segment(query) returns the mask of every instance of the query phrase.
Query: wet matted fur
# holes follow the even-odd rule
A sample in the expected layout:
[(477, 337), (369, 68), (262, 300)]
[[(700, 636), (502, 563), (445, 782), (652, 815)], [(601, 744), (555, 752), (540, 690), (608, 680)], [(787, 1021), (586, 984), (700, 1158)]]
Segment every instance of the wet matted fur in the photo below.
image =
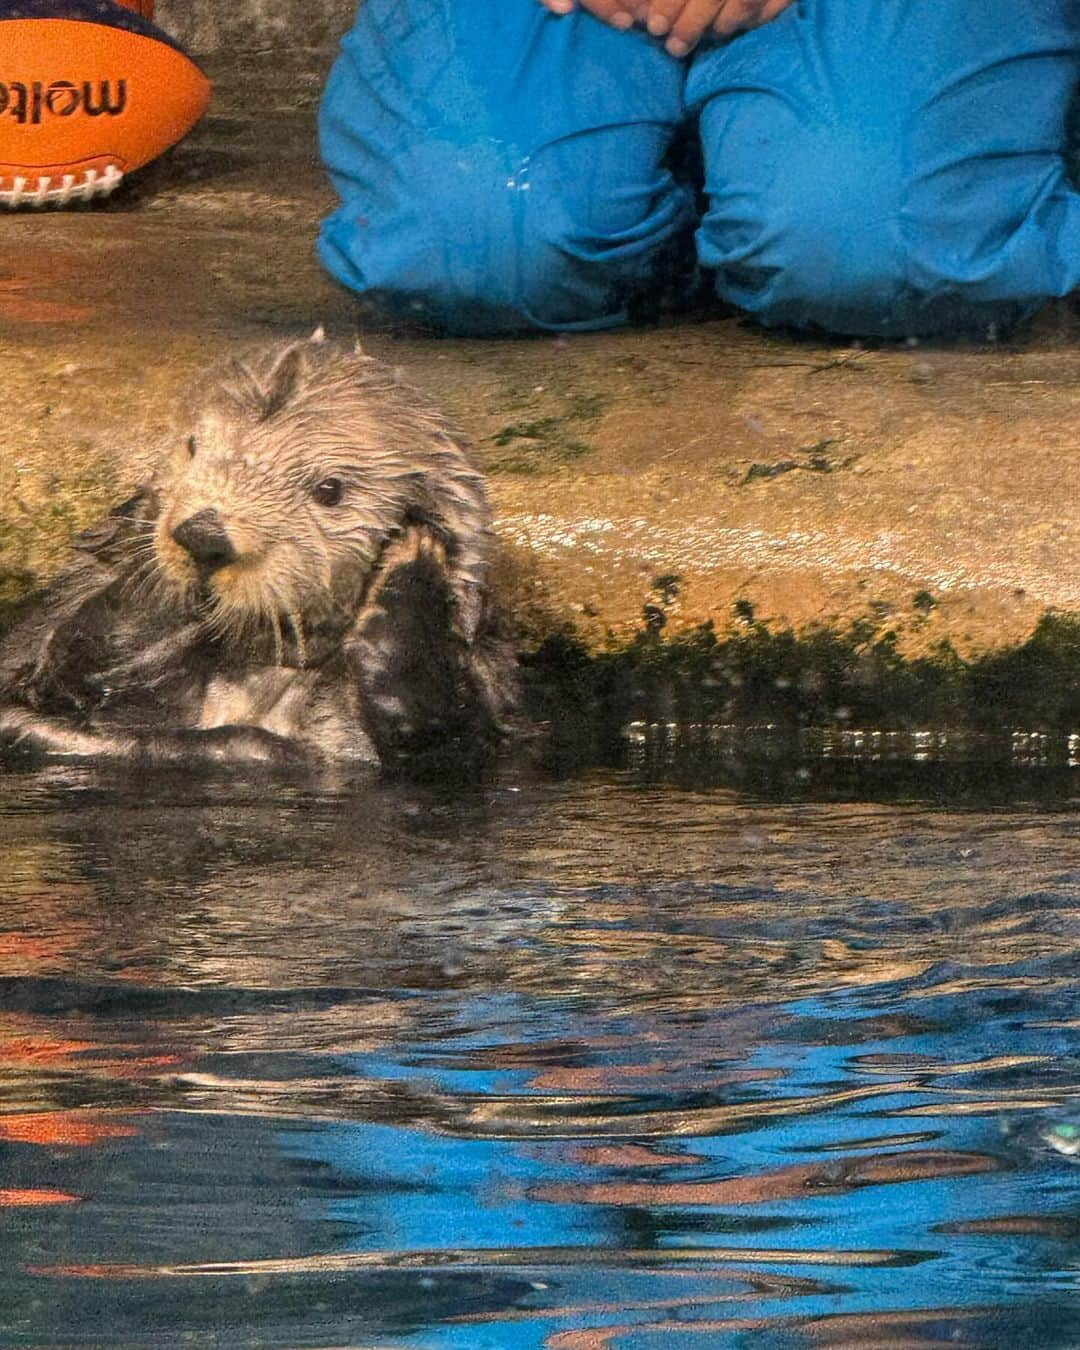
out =
[(0, 745), (42, 754), (165, 761), (364, 760), (398, 764), (433, 755), (473, 755), (493, 742), (509, 699), (511, 662), (495, 635), (488, 590), (493, 535), (483, 478), (469, 462), (459, 435), (433, 404), (388, 366), (318, 334), (313, 339), (261, 349), (215, 373), (193, 403), (194, 415), (149, 481), (98, 525), (77, 538), (70, 564), (0, 645)]

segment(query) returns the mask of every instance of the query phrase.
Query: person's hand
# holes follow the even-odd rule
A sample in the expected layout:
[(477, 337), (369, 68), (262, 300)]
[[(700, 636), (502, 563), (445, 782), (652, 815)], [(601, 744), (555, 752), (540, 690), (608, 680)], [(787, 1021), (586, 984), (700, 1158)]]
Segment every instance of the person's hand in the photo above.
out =
[(776, 17), (791, 4), (793, 0), (649, 0), (643, 17), (646, 28), (654, 36), (667, 38), (666, 47), (673, 56), (687, 55), (709, 31), (721, 37), (729, 37), (738, 32), (762, 26)]
[(729, 37), (739, 31), (758, 27), (774, 19), (791, 4), (794, 0), (540, 0), (550, 11), (557, 14), (569, 14), (579, 3), (596, 17), (623, 31), (641, 22), (653, 36), (666, 37), (667, 50), (675, 57), (686, 56), (709, 31), (721, 37)]
[(558, 15), (567, 15), (580, 6), (611, 26), (621, 30), (627, 30), (639, 21), (644, 23), (647, 18), (650, 0), (539, 0), (550, 11)]

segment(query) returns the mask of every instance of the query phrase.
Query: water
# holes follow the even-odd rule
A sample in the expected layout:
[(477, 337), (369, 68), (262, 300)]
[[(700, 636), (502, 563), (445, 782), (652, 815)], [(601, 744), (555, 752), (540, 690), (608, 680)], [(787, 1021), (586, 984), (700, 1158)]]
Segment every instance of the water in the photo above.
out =
[(1080, 1345), (1077, 1215), (1076, 903), (1080, 871), (1074, 775), (1037, 765), (971, 766), (704, 761), (638, 753), (632, 765), (559, 777), (510, 771), (494, 785), (453, 795), (364, 783), (332, 790), (274, 780), (104, 778), (73, 769), (0, 777), (0, 1344), (7, 1346), (350, 1346), (370, 1350), (708, 1350), (727, 1347)]

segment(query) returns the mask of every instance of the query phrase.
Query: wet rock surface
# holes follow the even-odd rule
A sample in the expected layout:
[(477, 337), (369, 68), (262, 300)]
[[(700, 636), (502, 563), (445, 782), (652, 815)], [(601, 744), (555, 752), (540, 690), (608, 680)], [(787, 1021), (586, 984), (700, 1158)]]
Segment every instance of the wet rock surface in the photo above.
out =
[(870, 614), (917, 655), (947, 637), (963, 652), (1024, 640), (1047, 608), (1071, 609), (1080, 599), (1076, 428), (1080, 419), (1080, 314), (1072, 301), (1053, 306), (1013, 339), (979, 345), (859, 347), (763, 332), (737, 317), (695, 316), (623, 334), (478, 342), (369, 329), (350, 298), (324, 277), (313, 252), (317, 222), (333, 201), (315, 152), (314, 114), (327, 59), (265, 57), (210, 63), (217, 90), (213, 111), (190, 139), (98, 209), (10, 216), (0, 268), (0, 376), (7, 394), (5, 450), (0, 460), (0, 606), (56, 571), (71, 536), (134, 482), (166, 439), (195, 370), (237, 346), (326, 324), (333, 333), (361, 332), (366, 346), (436, 394), (462, 423), (490, 480), (504, 549), (504, 588), (532, 638), (573, 625), (589, 644), (630, 636), (665, 578), (678, 579), (663, 609), (668, 634), (711, 620), (723, 629), (738, 602), (776, 625), (843, 624)]

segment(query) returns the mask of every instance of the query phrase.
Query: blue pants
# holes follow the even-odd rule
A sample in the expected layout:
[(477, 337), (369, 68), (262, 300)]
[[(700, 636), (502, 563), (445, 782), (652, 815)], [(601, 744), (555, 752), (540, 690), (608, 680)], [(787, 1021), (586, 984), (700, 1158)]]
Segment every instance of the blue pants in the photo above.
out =
[[(802, 0), (768, 26), (678, 62), (642, 32), (618, 33), (583, 12), (555, 18), (533, 0), (365, 0), (329, 80), (321, 113), (321, 150), (343, 204), (325, 221), (318, 246), (325, 265), (344, 284), (393, 312), (461, 333), (617, 328), (692, 242), (720, 295), (766, 322), (862, 335), (932, 336), (1010, 325), (1080, 284), (1080, 198), (1065, 175), (1065, 116), (1080, 77), (1080, 0)], [(704, 186), (679, 173), (672, 148), (688, 132), (700, 140)]]

